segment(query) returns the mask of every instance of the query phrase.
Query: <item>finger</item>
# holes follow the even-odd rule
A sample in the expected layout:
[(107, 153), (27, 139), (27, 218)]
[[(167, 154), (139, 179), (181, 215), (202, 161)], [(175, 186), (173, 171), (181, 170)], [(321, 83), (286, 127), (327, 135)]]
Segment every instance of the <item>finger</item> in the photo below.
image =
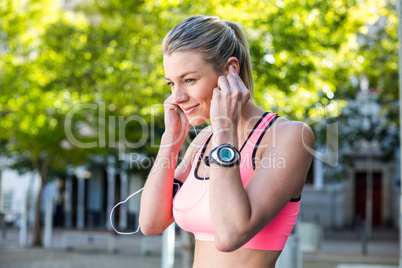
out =
[(229, 66), (229, 74), (232, 74), (234, 77), (239, 78), (240, 78), (240, 77), (237, 71), (233, 66)]
[(249, 99), (250, 95), (249, 91), (245, 85), (244, 84), (240, 77), (237, 76), (237, 72), (236, 74), (234, 74), (233, 73), (228, 75), (227, 80), (228, 80), (230, 85), (234, 93), (235, 91), (239, 94), (238, 97), (238, 101), (242, 101), (241, 102), (243, 106)]
[[(242, 106), (247, 103), (250, 98), (250, 92), (246, 86), (241, 78), (237, 75), (231, 75), (230, 77), (236, 81), (234, 82), (232, 82), (237, 84), (237, 89), (240, 94), (240, 100), (242, 104)], [(232, 80), (228, 78), (229, 82), (230, 81)]]
[(236, 70), (231, 66), (229, 67), (229, 71), (231, 75), (236, 81), (238, 85), (239, 90), (241, 91), (243, 100), (244, 103), (248, 101), (250, 97), (250, 92), (248, 88), (245, 85), (243, 81), (239, 75), (238, 74)]
[(164, 102), (164, 107), (168, 109), (176, 109), (178, 106), (177, 105), (173, 103), (173, 97), (171, 94)]
[(233, 76), (237, 81), (239, 85), (244, 84), (236, 69), (231, 66), (229, 68), (229, 74), (233, 75)]
[(234, 78), (237, 82), (239, 86), (240, 89), (242, 90), (246, 90), (248, 91), (247, 87), (245, 86), (243, 81), (235, 69), (231, 66), (230, 65), (229, 72)]
[(218, 87), (217, 87), (213, 89), (212, 100), (215, 98), (213, 97), (215, 97), (219, 94), (221, 93), (221, 89)]
[(228, 81), (226, 77), (227, 76), (220, 76), (218, 79), (218, 88), (222, 91), (230, 92), (231, 90), (230, 91), (230, 86)]
[(237, 79), (232, 75), (230, 73), (227, 77), (227, 80), (229, 85), (232, 92), (236, 92), (236, 91), (240, 93), (242, 93), (243, 89), (240, 86)]
[(168, 98), (165, 99), (164, 103), (171, 103), (173, 98), (173, 97), (172, 93)]

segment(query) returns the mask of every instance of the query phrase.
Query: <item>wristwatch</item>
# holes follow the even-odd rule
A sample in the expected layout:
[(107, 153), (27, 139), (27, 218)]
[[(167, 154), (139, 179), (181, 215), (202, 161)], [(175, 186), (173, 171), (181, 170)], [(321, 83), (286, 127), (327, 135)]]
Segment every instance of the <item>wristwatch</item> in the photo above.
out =
[(238, 150), (236, 148), (229, 144), (221, 144), (215, 148), (210, 152), (209, 159), (209, 163), (215, 163), (221, 166), (226, 167), (230, 167), (239, 164), (240, 160), (240, 154)]

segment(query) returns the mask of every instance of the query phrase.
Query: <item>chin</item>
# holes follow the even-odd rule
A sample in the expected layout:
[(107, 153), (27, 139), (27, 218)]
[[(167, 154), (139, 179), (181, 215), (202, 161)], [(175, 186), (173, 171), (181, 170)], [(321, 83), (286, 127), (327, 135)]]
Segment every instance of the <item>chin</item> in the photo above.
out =
[(190, 124), (193, 126), (198, 126), (202, 124), (209, 119), (207, 118), (191, 118), (193, 119), (189, 119)]
[(202, 124), (208, 120), (210, 116), (210, 114), (205, 112), (199, 112), (187, 116), (188, 122), (193, 126), (198, 126)]

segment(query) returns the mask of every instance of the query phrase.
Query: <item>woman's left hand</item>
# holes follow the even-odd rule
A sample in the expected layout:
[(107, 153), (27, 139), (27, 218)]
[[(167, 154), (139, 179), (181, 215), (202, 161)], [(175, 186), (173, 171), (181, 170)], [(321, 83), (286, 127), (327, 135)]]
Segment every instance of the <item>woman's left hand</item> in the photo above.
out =
[(241, 115), (241, 111), (243, 107), (248, 101), (250, 98), (250, 93), (235, 69), (230, 65), (228, 76), (220, 76), (218, 79), (218, 87), (213, 90), (210, 113), (211, 123), (214, 133), (228, 130), (237, 131), (237, 126)]

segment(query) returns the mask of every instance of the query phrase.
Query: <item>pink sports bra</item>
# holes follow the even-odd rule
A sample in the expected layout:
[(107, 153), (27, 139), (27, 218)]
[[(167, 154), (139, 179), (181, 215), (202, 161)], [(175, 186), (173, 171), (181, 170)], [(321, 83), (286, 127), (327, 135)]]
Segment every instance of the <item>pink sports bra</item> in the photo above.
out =
[[(177, 193), (173, 201), (173, 213), (176, 223), (183, 229), (194, 234), (196, 240), (207, 241), (214, 241), (213, 229), (210, 215), (209, 198), (208, 192), (209, 188), (209, 178), (203, 178), (198, 176), (197, 171), (208, 143), (212, 135), (211, 134), (197, 153), (193, 163), (191, 171), (185, 182)], [(296, 199), (292, 199), (272, 221), (242, 247), (251, 249), (264, 250), (283, 250), (288, 237), (293, 229), (300, 209), (300, 198)], [(240, 151), (241, 157), (240, 168), (241, 178), (244, 186), (248, 182), (255, 168), (254, 158), (259, 144), (263, 136), (278, 116), (275, 114), (265, 113), (256, 124)]]

